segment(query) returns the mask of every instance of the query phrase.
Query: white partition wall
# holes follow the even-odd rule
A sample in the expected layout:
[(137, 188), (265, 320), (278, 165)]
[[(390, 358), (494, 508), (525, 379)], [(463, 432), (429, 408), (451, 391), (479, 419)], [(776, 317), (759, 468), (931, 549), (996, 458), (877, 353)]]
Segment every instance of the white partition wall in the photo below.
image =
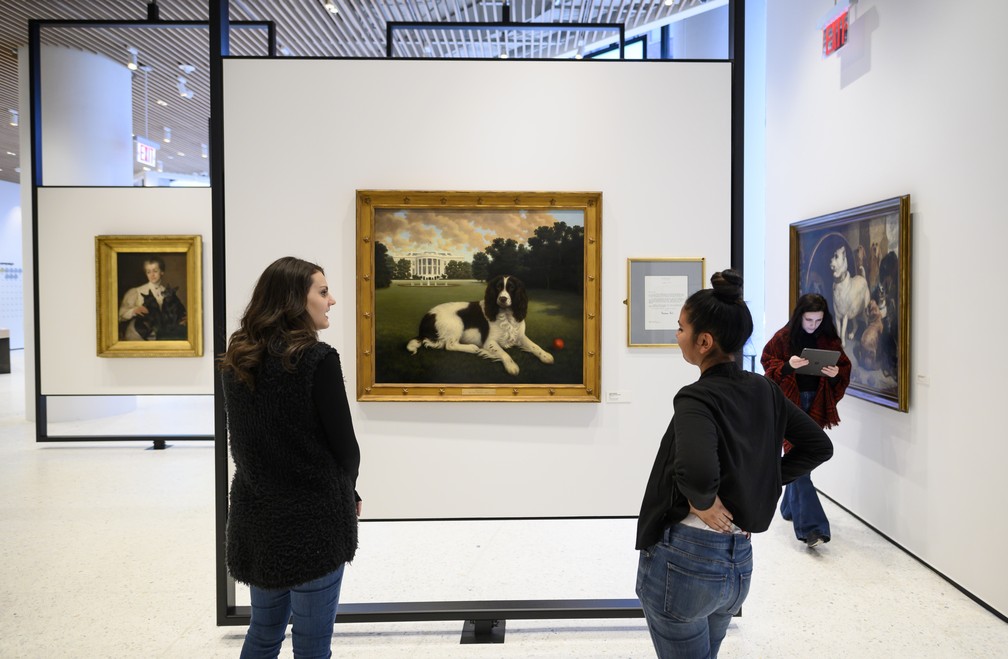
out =
[[(418, 518), (636, 515), (655, 451), (672, 413), (672, 395), (699, 374), (675, 349), (626, 348), (626, 259), (632, 257), (706, 257), (708, 273), (728, 267), (730, 257), (731, 69), (728, 63), (520, 61), (225, 60), (224, 75), (227, 332), (233, 331), (259, 273), (274, 259), (290, 253), (322, 264), (341, 311), (322, 338), (340, 350), (362, 453), (360, 488), (369, 518)], [(355, 191), (359, 189), (602, 191), (602, 393), (619, 391), (625, 403), (359, 403), (355, 401)]]
[(38, 192), (38, 291), (44, 304), (39, 305), (39, 344), (41, 391), (44, 396), (67, 395), (95, 396), (125, 394), (213, 394), (213, 361), (209, 349), (199, 358), (107, 358), (97, 356), (95, 235), (134, 235), (197, 234), (203, 236), (203, 345), (209, 347), (212, 322), (212, 274), (209, 254), (211, 233), (210, 190), (205, 188), (171, 189), (129, 188), (39, 188)]

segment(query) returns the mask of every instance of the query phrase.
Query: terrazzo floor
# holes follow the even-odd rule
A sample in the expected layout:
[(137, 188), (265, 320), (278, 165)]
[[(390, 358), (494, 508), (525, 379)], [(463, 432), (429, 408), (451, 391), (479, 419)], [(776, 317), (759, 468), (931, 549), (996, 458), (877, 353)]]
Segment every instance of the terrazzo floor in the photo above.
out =
[[(0, 658), (133, 657), (205, 658), (238, 656), (245, 628), (215, 626), (214, 451), (210, 442), (179, 443), (161, 452), (142, 444), (36, 444), (33, 424), (24, 420), (23, 351), (13, 351), (11, 375), (0, 375)], [(833, 529), (833, 541), (813, 551), (795, 540), (789, 524), (780, 519), (754, 539), (755, 571), (750, 595), (722, 645), (721, 657), (911, 658), (1008, 657), (1008, 625), (831, 502), (823, 501)], [(633, 549), (635, 520), (605, 520), (362, 523), (358, 558), (346, 573), (342, 602), (515, 599), (632, 598), (637, 557)], [(504, 644), (460, 645), (462, 622), (337, 623), (333, 645), (334, 657), (387, 658), (515, 657), (644, 658), (654, 656), (643, 619), (589, 620), (507, 620)], [(107, 427), (135, 425), (138, 411), (101, 421)], [(288, 639), (280, 657), (292, 657)]]

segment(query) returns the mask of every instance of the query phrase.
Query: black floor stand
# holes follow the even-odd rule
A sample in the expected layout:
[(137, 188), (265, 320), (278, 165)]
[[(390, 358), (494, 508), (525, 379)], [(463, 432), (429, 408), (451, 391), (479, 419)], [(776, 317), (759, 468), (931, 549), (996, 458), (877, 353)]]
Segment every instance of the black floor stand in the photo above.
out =
[(477, 620), (466, 620), (464, 623), (461, 637), (460, 644), (504, 643), (505, 639), (505, 628), (506, 620), (475, 619)]

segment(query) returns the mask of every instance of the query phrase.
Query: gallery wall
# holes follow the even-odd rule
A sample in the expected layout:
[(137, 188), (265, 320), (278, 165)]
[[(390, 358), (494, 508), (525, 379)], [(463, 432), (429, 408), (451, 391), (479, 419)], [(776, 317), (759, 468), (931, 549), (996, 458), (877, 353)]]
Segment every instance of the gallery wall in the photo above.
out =
[(1000, 39), (1000, 28), (1008, 19), (1008, 5), (975, 1), (951, 4), (934, 0), (903, 4), (861, 0), (853, 7), (848, 46), (827, 60), (821, 57), (820, 19), (835, 6), (830, 0), (800, 3), (767, 0), (767, 157), (766, 302), (768, 335), (785, 322), (788, 315), (788, 223), (903, 194), (910, 194), (913, 226), (910, 413), (901, 413), (848, 396), (838, 405), (842, 423), (830, 433), (836, 445), (835, 458), (815, 472), (816, 486), (913, 554), (1003, 614), (1008, 615), (1008, 575), (989, 567), (998, 563), (1008, 532), (1000, 520), (1008, 442), (1001, 415), (1003, 384), (998, 347), (1008, 314), (1002, 300), (1004, 247), (1008, 239), (1001, 197), (1008, 129), (1003, 119), (1008, 61), (983, 50)]
[[(675, 348), (626, 348), (626, 263), (628, 258), (705, 257), (708, 275), (730, 264), (730, 65), (726, 63), (620, 62), (228, 60), (224, 72), (227, 332), (233, 331), (259, 272), (278, 256), (293, 254), (322, 264), (337, 302), (322, 337), (339, 349), (363, 456), (359, 487), (369, 518), (411, 518), (635, 515), (656, 448), (671, 415), (673, 393), (698, 376)], [(358, 403), (355, 399), (355, 193), (356, 189), (563, 191), (602, 191), (602, 396), (616, 391), (625, 403)], [(263, 104), (264, 89), (273, 101)]]
[[(62, 395), (173, 394), (213, 394), (213, 366), (210, 347), (210, 324), (212, 305), (211, 231), (210, 190), (206, 188), (54, 188), (38, 189), (38, 282), (40, 299), (47, 301), (39, 309), (41, 393), (48, 396)], [(204, 356), (188, 358), (110, 358), (97, 356), (95, 236), (102, 235), (195, 235), (203, 236), (203, 310), (207, 320), (203, 327)]]

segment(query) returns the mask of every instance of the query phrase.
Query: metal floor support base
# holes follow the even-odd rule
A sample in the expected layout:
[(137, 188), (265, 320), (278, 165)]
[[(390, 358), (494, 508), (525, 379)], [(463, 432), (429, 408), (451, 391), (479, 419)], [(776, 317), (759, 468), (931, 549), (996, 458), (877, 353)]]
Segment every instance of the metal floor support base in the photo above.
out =
[(505, 630), (506, 620), (477, 619), (464, 621), (460, 644), (469, 644), (504, 643), (505, 639)]

